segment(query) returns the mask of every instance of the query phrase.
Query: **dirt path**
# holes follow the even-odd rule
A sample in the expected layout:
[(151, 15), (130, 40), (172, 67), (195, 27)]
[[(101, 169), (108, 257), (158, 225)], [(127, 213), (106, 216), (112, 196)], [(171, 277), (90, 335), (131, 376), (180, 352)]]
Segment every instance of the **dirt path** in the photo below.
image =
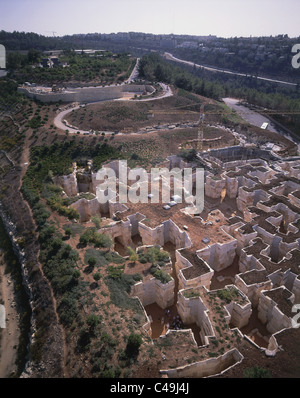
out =
[(14, 286), (10, 274), (5, 274), (5, 264), (1, 253), (0, 264), (0, 296), (3, 301), (6, 313), (6, 329), (1, 329), (0, 348), (0, 378), (6, 378), (8, 377), (17, 371), (16, 361), (17, 355), (17, 349), (19, 342), (20, 331), (19, 328), (19, 318), (15, 303), (14, 294)]

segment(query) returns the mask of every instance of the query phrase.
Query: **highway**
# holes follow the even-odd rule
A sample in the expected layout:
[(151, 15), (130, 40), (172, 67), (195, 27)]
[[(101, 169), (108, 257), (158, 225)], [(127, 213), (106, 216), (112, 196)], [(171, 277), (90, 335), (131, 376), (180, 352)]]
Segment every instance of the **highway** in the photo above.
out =
[(174, 57), (171, 53), (165, 52), (164, 55), (166, 59), (177, 62), (185, 64), (190, 66), (194, 66), (197, 68), (201, 68), (212, 72), (216, 72), (228, 74), (237, 76), (248, 77), (253, 77), (258, 79), (275, 83), (283, 84), (293, 86), (297, 86), (297, 83), (294, 83), (280, 80), (274, 79), (258, 76), (236, 72), (231, 71), (207, 66), (196, 64), (193, 62), (184, 60)]

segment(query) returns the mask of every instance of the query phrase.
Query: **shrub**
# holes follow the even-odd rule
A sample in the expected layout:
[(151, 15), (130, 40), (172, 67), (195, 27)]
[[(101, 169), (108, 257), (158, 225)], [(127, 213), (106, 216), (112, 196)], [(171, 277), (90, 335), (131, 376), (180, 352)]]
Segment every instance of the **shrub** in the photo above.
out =
[(89, 331), (88, 331), (84, 328), (82, 329), (81, 329), (77, 343), (77, 351), (82, 352), (86, 351), (89, 349), (91, 341), (91, 337)]
[(160, 281), (160, 282), (164, 284), (165, 284), (172, 280), (171, 279), (170, 275), (162, 270), (159, 270), (159, 269), (154, 272), (154, 277)]
[(79, 313), (77, 305), (77, 301), (75, 297), (69, 293), (68, 293), (64, 295), (58, 308), (58, 312), (60, 317), (61, 322), (67, 326), (71, 326), (74, 321)]
[(93, 276), (93, 277), (95, 281), (99, 281), (101, 278), (101, 274), (98, 272), (96, 272)]
[(85, 251), (84, 258), (85, 262), (88, 263), (89, 258), (92, 257), (96, 259), (96, 264), (95, 262), (96, 267), (102, 267), (109, 264), (109, 262), (106, 257), (106, 254), (105, 254), (99, 250), (98, 250), (94, 248), (89, 248)]
[(138, 356), (140, 347), (142, 343), (142, 339), (141, 335), (135, 334), (136, 333), (131, 333), (128, 338), (128, 339), (125, 352), (126, 352), (126, 355), (130, 358), (134, 358)]
[(87, 244), (89, 243), (94, 245), (96, 247), (110, 248), (112, 244), (112, 242), (111, 238), (107, 235), (98, 233), (95, 228), (89, 228), (81, 235), (80, 239), (80, 243)]
[(226, 289), (227, 288), (219, 290), (217, 294), (218, 296), (221, 300), (225, 300), (228, 304), (229, 303), (238, 295), (237, 291), (234, 288)]
[(129, 255), (129, 260), (134, 263), (138, 260), (138, 255), (134, 249), (133, 249), (129, 246), (127, 247)]
[(184, 297), (189, 298), (195, 298), (200, 296), (200, 293), (198, 291), (190, 290), (191, 291), (186, 291), (183, 293)]
[(94, 314), (92, 314), (88, 316), (86, 321), (88, 326), (89, 326), (91, 331), (93, 331), (95, 328), (100, 322), (100, 320), (98, 316)]
[(141, 263), (146, 263), (148, 262), (152, 264), (155, 264), (156, 262), (160, 262), (160, 264), (169, 260), (169, 253), (163, 250), (160, 250), (160, 247), (154, 246), (155, 247), (148, 248), (145, 252), (139, 253), (139, 254), (138, 258)]
[(88, 264), (91, 266), (95, 266), (97, 262), (96, 258), (94, 257), (90, 257), (88, 260)]
[(139, 301), (134, 298), (129, 297), (128, 293), (130, 292), (131, 286), (141, 279), (141, 275), (137, 274), (130, 275), (122, 273), (120, 277), (116, 278), (112, 278), (111, 276), (106, 277), (105, 280), (110, 292), (110, 299), (112, 303), (118, 307), (126, 309), (132, 309), (136, 313), (141, 313), (141, 308), (139, 304)]
[(254, 367), (246, 369), (243, 373), (243, 376), (246, 378), (270, 378), (272, 377), (270, 371), (266, 369), (262, 368), (258, 366), (254, 366)]
[(66, 228), (65, 230), (65, 234), (68, 238), (69, 237), (72, 235), (72, 230), (70, 228)]
[(102, 221), (100, 216), (96, 215), (91, 217), (91, 221), (94, 223), (96, 228), (99, 229), (100, 229), (100, 227), (101, 221)]
[(117, 279), (121, 278), (122, 275), (124, 270), (124, 266), (120, 266), (116, 267), (112, 266), (108, 266), (107, 269), (108, 274), (110, 278)]

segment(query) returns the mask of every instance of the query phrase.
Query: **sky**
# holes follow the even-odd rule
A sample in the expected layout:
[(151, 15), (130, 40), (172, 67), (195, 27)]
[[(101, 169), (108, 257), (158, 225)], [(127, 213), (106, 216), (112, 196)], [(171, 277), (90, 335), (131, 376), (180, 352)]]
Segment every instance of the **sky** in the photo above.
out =
[(14, 31), (35, 32), (46, 36), (82, 33), (94, 33), (141, 32), (159, 34), (215, 35), (219, 37), (233, 37), (266, 36), (282, 34), (287, 34), (291, 37), (300, 37), (300, 0), (173, 0), (0, 0), (0, 29), (10, 32)]

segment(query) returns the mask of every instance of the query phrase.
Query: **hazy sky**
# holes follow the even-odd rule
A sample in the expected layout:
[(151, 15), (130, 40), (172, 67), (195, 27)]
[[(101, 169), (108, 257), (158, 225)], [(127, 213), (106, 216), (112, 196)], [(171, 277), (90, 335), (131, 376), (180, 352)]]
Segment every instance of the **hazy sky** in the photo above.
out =
[(211, 34), (224, 37), (241, 36), (265, 36), (281, 34), (287, 34), (291, 37), (300, 37), (300, 0), (173, 0), (0, 0), (0, 30), (33, 32), (50, 36), (54, 30), (57, 36), (76, 33), (113, 33), (130, 31), (163, 34), (173, 33), (178, 34), (205, 35)]

